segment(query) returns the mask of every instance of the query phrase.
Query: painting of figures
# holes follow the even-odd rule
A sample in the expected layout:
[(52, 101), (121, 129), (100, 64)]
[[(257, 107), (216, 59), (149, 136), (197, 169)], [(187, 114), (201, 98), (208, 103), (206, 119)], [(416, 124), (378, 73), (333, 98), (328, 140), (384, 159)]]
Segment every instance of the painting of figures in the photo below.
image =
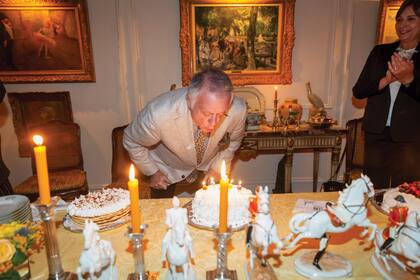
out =
[(81, 16), (85, 14), (78, 0), (72, 5), (67, 5), (37, 6), (1, 6), (0, 11), (0, 74), (5, 82), (76, 81), (80, 80), (93, 81), (93, 65), (91, 58), (90, 38), (88, 32), (87, 19)]
[(277, 71), (279, 66), (278, 60), (279, 54), (279, 24), (280, 6), (277, 4), (272, 5), (254, 5), (240, 6), (194, 5), (194, 28), (193, 35), (195, 60), (194, 67), (194, 72), (199, 71), (203, 68), (211, 66), (222, 69), (226, 71), (256, 72), (267, 71)]

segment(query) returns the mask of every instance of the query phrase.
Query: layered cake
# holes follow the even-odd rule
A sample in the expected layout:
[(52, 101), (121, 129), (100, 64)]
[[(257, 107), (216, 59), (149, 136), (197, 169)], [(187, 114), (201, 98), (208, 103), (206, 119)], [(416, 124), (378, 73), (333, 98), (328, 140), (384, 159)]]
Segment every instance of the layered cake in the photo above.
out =
[(101, 229), (105, 228), (122, 219), (130, 215), (130, 202), (129, 193), (127, 190), (116, 188), (110, 188), (108, 189), (103, 189), (99, 191), (90, 192), (86, 195), (82, 195), (71, 202), (68, 207), (68, 214), (72, 222), (79, 227), (83, 228), (85, 220), (89, 219), (96, 223)]
[(411, 211), (420, 211), (420, 181), (416, 182), (410, 183), (405, 183), (395, 188), (386, 191), (383, 197), (382, 205), (381, 206), (384, 211), (389, 212), (390, 209), (397, 206), (402, 207), (407, 207)]
[[(220, 184), (212, 184), (197, 191), (192, 202), (192, 222), (195, 224), (207, 227), (216, 228), (219, 223), (219, 212), (220, 190)], [(251, 191), (239, 185), (232, 185), (228, 191), (228, 226), (230, 227), (237, 228), (248, 224), (249, 220), (249, 202), (252, 195)]]

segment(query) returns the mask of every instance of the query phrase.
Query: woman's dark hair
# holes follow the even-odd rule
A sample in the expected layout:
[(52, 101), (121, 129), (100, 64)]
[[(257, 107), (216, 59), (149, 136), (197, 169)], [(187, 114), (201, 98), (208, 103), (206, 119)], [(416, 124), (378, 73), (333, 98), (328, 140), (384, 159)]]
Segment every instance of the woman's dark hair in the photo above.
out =
[(412, 6), (414, 12), (419, 18), (420, 16), (420, 0), (405, 0), (401, 5), (396, 15), (396, 18), (400, 17), (402, 13), (403, 13), (405, 9), (411, 6)]

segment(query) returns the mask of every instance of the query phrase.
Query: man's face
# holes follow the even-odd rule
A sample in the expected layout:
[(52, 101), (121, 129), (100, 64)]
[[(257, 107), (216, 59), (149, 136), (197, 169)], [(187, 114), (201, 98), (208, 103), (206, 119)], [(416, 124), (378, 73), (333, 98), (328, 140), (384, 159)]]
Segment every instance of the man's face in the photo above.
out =
[(231, 100), (230, 95), (226, 94), (223, 95), (219, 94), (215, 94), (208, 91), (208, 88), (205, 84), (199, 91), (195, 104), (192, 105), (189, 98), (188, 100), (190, 107), (190, 109), (193, 121), (197, 127), (201, 130), (206, 133), (212, 133), (219, 125), (223, 120), (227, 113), (229, 109)]

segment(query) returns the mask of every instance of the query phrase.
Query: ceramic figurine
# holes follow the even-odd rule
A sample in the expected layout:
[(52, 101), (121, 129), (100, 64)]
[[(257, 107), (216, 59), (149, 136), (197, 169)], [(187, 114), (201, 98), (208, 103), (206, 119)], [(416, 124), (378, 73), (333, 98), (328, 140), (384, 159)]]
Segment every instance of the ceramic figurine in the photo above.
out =
[(99, 228), (97, 224), (89, 220), (85, 220), (85, 225), (83, 230), (84, 240), (84, 249), (80, 257), (80, 265), (77, 270), (78, 279), (85, 279), (114, 280), (118, 279), (118, 269), (114, 266), (115, 262), (115, 252), (110, 242), (105, 240), (100, 239), (98, 232)]
[[(166, 210), (166, 223), (168, 227), (168, 230), (162, 242), (162, 261), (165, 267), (167, 261), (169, 264), (169, 271), (166, 275), (166, 279), (174, 279), (191, 280), (195, 279), (195, 273), (193, 268), (191, 267), (190, 260), (195, 258), (192, 241), (192, 239), (187, 226), (188, 220), (187, 213), (187, 209), (180, 207), (180, 203), (177, 197), (175, 196), (172, 201), (173, 206), (174, 207)], [(182, 274), (178, 271), (182, 269)]]
[[(416, 279), (416, 277), (408, 271), (420, 267), (420, 211), (412, 211), (407, 214), (409, 208), (403, 207), (393, 207), (389, 213), (389, 226), (379, 231), (376, 236), (375, 241), (375, 253), (371, 259), (373, 265), (378, 272), (386, 279)], [(398, 255), (405, 256), (404, 262), (398, 258)]]
[(307, 277), (319, 277), (323, 278), (332, 277), (342, 277), (350, 275), (352, 270), (351, 263), (341, 257), (329, 254), (322, 263), (321, 259), (325, 252), (328, 242), (328, 238), (326, 233), (339, 233), (344, 232), (355, 226), (364, 227), (361, 237), (365, 237), (371, 230), (368, 240), (373, 242), (378, 227), (367, 218), (367, 211), (364, 193), (368, 193), (368, 197), (374, 197), (374, 192), (373, 185), (368, 176), (362, 174), (360, 178), (353, 181), (350, 186), (346, 184), (346, 188), (340, 193), (336, 204), (327, 203), (326, 209), (312, 213), (301, 213), (295, 214), (289, 222), (289, 226), (292, 232), (286, 238), (287, 242), (293, 239), (293, 241), (288, 245), (288, 249), (294, 248), (301, 239), (306, 238), (315, 238), (320, 239), (320, 247), (318, 251), (312, 251), (299, 256), (295, 260), (295, 267), (297, 272)]
[[(258, 187), (256, 191), (256, 201), (251, 201), (250, 208), (251, 214), (255, 215), (255, 220), (249, 224), (247, 235), (247, 248), (248, 246), (250, 256), (248, 273), (247, 275), (248, 279), (259, 279), (265, 277), (261, 279), (276, 279), (275, 275), (273, 270), (266, 260), (267, 255), (269, 254), (268, 250), (270, 245), (274, 244), (276, 249), (272, 250), (274, 254), (278, 255), (283, 247), (283, 242), (278, 238), (277, 229), (270, 215), (269, 202), (269, 191), (267, 186), (263, 187)], [(254, 257), (259, 257), (257, 265), (259, 267), (255, 267), (254, 262)]]

